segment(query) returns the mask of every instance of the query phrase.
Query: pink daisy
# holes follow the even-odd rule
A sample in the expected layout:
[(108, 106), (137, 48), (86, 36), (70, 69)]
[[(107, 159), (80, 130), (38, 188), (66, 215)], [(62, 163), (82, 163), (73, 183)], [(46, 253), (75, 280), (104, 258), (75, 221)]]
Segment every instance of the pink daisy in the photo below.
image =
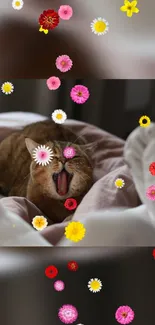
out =
[(120, 306), (117, 310), (115, 314), (115, 317), (118, 323), (123, 324), (128, 324), (132, 322), (134, 318), (134, 311), (128, 306)]
[(56, 60), (56, 65), (57, 69), (58, 69), (62, 72), (66, 72), (70, 70), (73, 64), (72, 61), (68, 55), (60, 55), (62, 56), (58, 56)]
[(63, 291), (65, 287), (65, 285), (63, 281), (59, 280), (58, 280), (54, 282), (54, 289), (57, 291)]
[(44, 166), (48, 165), (52, 160), (54, 155), (52, 149), (49, 149), (51, 148), (44, 146), (46, 145), (41, 145), (39, 146), (33, 150), (32, 156), (34, 160), (36, 163), (37, 164)]
[(147, 195), (148, 199), (153, 200), (155, 200), (155, 185), (152, 185), (148, 187), (146, 193), (146, 197)]
[(47, 82), (47, 87), (51, 90), (55, 90), (59, 88), (61, 84), (61, 82), (59, 78), (54, 76), (50, 77), (48, 80), (47, 78), (46, 84)]
[(58, 316), (61, 321), (66, 324), (71, 324), (77, 320), (78, 316), (78, 312), (76, 308), (72, 305), (67, 304), (69, 305), (64, 305), (59, 309)]
[(63, 152), (63, 156), (68, 159), (71, 158), (73, 158), (74, 157), (76, 153), (74, 148), (72, 147), (66, 147)]
[(71, 6), (67, 5), (64, 5), (60, 6), (60, 7), (58, 11), (58, 14), (61, 19), (65, 20), (69, 20), (72, 16), (73, 14), (73, 10)]
[(86, 102), (88, 99), (90, 95), (88, 88), (82, 85), (78, 85), (74, 86), (71, 90), (70, 95), (73, 101), (78, 104), (82, 104)]

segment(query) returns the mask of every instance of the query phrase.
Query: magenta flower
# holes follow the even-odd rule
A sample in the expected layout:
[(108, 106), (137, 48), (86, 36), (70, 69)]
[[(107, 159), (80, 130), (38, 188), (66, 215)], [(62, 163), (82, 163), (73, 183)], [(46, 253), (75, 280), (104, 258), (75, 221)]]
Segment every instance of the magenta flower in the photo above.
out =
[(88, 88), (82, 85), (78, 85), (74, 86), (71, 90), (70, 95), (73, 101), (78, 104), (82, 104), (86, 102), (88, 99), (90, 95)]
[(53, 76), (49, 78), (46, 83), (47, 83), (47, 88), (48, 86), (49, 90), (55, 90), (59, 88), (61, 84), (61, 82), (59, 78), (54, 76)]
[(132, 322), (134, 318), (134, 311), (128, 306), (120, 306), (117, 310), (115, 314), (115, 317), (118, 323), (123, 324), (128, 324)]
[(69, 305), (64, 305), (59, 309), (58, 316), (61, 321), (66, 324), (71, 324), (77, 320), (78, 316), (78, 312), (76, 308), (72, 305), (67, 304)]
[(65, 287), (65, 285), (63, 281), (59, 280), (58, 280), (54, 282), (54, 289), (57, 291), (63, 291)]
[(74, 148), (72, 147), (67, 147), (63, 150), (63, 154), (65, 158), (69, 159), (70, 157), (70, 159), (74, 157), (76, 153)]
[(72, 61), (68, 55), (60, 55), (62, 56), (58, 56), (56, 60), (56, 65), (57, 69), (58, 69), (62, 72), (66, 72), (70, 70), (71, 69), (73, 64)]
[(155, 200), (155, 185), (152, 185), (148, 187), (146, 193), (146, 197), (147, 195), (148, 199), (153, 200)]
[(60, 18), (64, 20), (68, 20), (72, 17), (73, 13), (73, 10), (71, 6), (67, 5), (61, 5), (58, 11), (58, 14)]

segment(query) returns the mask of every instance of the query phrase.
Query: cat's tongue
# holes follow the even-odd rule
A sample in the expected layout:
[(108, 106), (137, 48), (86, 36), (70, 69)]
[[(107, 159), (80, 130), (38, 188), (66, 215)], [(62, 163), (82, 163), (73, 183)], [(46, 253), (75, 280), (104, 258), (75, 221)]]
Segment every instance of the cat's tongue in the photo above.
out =
[(62, 171), (62, 172), (58, 174), (57, 184), (58, 190), (58, 194), (62, 196), (66, 194), (68, 191), (68, 186), (67, 173), (64, 171)]

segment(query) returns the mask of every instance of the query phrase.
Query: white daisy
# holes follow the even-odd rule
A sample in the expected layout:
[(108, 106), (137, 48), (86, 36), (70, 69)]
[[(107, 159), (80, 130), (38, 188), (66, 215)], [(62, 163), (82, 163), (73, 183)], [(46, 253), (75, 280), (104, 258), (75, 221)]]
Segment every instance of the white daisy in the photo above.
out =
[(102, 282), (97, 278), (93, 278), (95, 279), (91, 279), (88, 283), (88, 287), (90, 291), (94, 293), (99, 292), (102, 288)]
[(93, 32), (98, 35), (98, 36), (103, 35), (107, 33), (109, 29), (109, 23), (104, 19), (100, 17), (98, 18), (93, 20), (93, 21), (90, 26), (92, 30), (92, 32)]
[(1, 87), (2, 92), (6, 94), (6, 95), (10, 94), (14, 91), (14, 87), (12, 83), (7, 81), (8, 82), (3, 83)]
[(50, 148), (45, 146), (46, 145), (41, 145), (34, 149), (32, 154), (33, 158), (37, 164), (44, 166), (45, 166), (50, 163), (53, 158), (53, 152)]
[(54, 122), (58, 124), (63, 124), (67, 118), (67, 116), (65, 112), (63, 110), (59, 109), (60, 110), (55, 110), (52, 114), (51, 116)]
[(35, 229), (39, 231), (40, 231), (46, 228), (48, 224), (47, 219), (43, 216), (35, 216), (32, 221), (32, 224)]
[(13, 0), (12, 3), (12, 5), (13, 9), (18, 10), (22, 9), (22, 8), (24, 4), (23, 0)]
[(123, 188), (125, 184), (124, 180), (121, 178), (117, 178), (115, 182), (115, 186), (118, 188)]

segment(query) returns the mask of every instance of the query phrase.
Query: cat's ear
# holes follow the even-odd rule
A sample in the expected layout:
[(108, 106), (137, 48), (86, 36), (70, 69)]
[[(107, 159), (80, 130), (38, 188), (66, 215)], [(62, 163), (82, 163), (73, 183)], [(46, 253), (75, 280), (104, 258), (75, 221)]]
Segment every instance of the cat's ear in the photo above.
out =
[(25, 138), (25, 142), (27, 149), (32, 157), (33, 150), (40, 145), (34, 141), (33, 140), (29, 138)]

